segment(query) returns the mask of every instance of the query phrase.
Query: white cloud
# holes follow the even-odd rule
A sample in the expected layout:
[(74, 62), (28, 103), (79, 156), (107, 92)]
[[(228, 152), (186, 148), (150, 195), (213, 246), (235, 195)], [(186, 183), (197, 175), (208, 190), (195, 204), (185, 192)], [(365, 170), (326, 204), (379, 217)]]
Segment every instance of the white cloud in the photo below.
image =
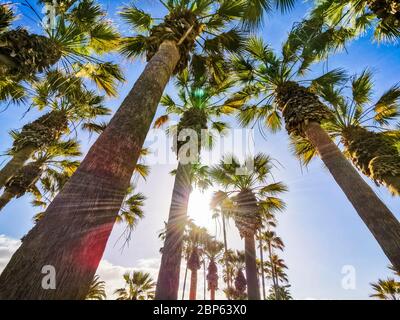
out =
[(1, 273), (9, 261), (14, 252), (17, 250), (21, 243), (21, 242), (22, 241), (9, 238), (4, 235), (0, 235), (0, 273)]

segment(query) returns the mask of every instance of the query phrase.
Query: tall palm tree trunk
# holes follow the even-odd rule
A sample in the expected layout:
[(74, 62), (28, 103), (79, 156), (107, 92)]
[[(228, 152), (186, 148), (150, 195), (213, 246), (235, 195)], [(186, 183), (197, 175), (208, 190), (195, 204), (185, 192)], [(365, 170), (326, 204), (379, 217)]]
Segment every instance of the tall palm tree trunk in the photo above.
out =
[(155, 300), (177, 300), (178, 294), (181, 259), (182, 255), (183, 239), (185, 227), (187, 220), (187, 212), (189, 199), (192, 189), (190, 176), (191, 168), (191, 164), (184, 164), (179, 163), (176, 173), (168, 222), (167, 227), (166, 236), (163, 249), (161, 263), (157, 283)]
[(207, 281), (206, 278), (206, 267), (205, 258), (203, 261), (203, 297), (205, 301), (206, 299), (207, 286), (206, 281)]
[(183, 287), (182, 296), (182, 300), (184, 300), (185, 293), (186, 287), (187, 278), (188, 272), (188, 261), (186, 264), (185, 273)]
[(257, 277), (256, 254), (256, 248), (254, 235), (252, 236), (245, 236), (245, 253), (246, 275), (247, 280), (248, 298), (250, 300), (260, 300), (259, 284)]
[(191, 269), (191, 274), (190, 291), (189, 300), (196, 300), (197, 296), (197, 285), (198, 273), (197, 269), (193, 269), (192, 271)]
[(29, 160), (36, 150), (36, 148), (37, 147), (28, 145), (16, 153), (12, 158), (0, 171), (0, 189), (5, 186), (6, 183), (24, 166), (25, 162)]
[(354, 207), (383, 250), (390, 261), (397, 270), (400, 270), (400, 223), (392, 213), (378, 197), (364, 180), (360, 176), (354, 167), (349, 163), (336, 145), (318, 123), (314, 122), (310, 122), (305, 129), (305, 133), (307, 137), (317, 150), (322, 160), (334, 178)]
[[(166, 86), (180, 57), (179, 51), (174, 41), (165, 41), (161, 45), (156, 55), (152, 58), (104, 132), (100, 136), (92, 147), (76, 172), (48, 208), (44, 217), (28, 234), (0, 276), (0, 299), (84, 299), (100, 261), (128, 187), (145, 139), (154, 117), (159, 102)], [(41, 272), (44, 266), (53, 266), (55, 271), (56, 290), (47, 290), (42, 287), (42, 280), (45, 275)]]
[(224, 246), (225, 258), (225, 264), (227, 280), (227, 286), (229, 290), (231, 287), (231, 281), (230, 272), (228, 264), (227, 256), (228, 250), (227, 240), (226, 223), (225, 215), (223, 211), (222, 212), (221, 211), (222, 215), (223, 235)]
[(0, 198), (0, 211), (15, 197), (14, 193), (8, 191), (4, 191)]
[(278, 293), (278, 287), (276, 274), (275, 265), (273, 262), (273, 255), (271, 243), (269, 241), (268, 246), (268, 251), (271, 268), (271, 273), (273, 285), (273, 287), (275, 295), (275, 299), (278, 300), (279, 300)]
[(266, 300), (266, 293), (265, 282), (264, 265), (264, 259), (263, 244), (261, 236), (261, 230), (259, 230), (259, 238), (260, 256), (261, 268), (262, 284), (263, 296), (263, 300)]

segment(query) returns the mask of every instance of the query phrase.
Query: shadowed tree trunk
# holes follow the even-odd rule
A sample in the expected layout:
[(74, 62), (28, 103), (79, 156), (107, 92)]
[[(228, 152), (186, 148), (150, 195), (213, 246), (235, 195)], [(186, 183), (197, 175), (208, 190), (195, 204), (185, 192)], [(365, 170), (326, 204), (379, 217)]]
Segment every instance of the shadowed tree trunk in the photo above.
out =
[(310, 122), (305, 129), (305, 133), (307, 137), (317, 150), (322, 160), (334, 178), (354, 207), (383, 250), (390, 261), (397, 270), (400, 270), (400, 223), (380, 199), (376, 195), (371, 188), (361, 177), (353, 166), (349, 163), (336, 145), (318, 123), (314, 122)]
[(266, 293), (265, 282), (264, 265), (264, 261), (263, 244), (261, 234), (261, 230), (259, 230), (259, 238), (260, 254), (261, 270), (262, 284), (263, 296), (263, 300), (266, 300)]
[(0, 198), (0, 211), (13, 199), (15, 195), (12, 192), (4, 191)]
[(22, 168), (27, 160), (33, 155), (37, 148), (34, 146), (26, 146), (15, 154), (9, 162), (1, 169), (0, 174), (0, 188), (1, 188), (15, 175), (18, 170)]
[(179, 163), (176, 174), (167, 226), (166, 235), (162, 255), (156, 290), (155, 300), (177, 300), (178, 296), (180, 270), (184, 232), (187, 220), (187, 211), (190, 194), (192, 190), (190, 176), (191, 164), (184, 164)]
[[(163, 92), (180, 57), (178, 49), (174, 42), (164, 41), (156, 55), (152, 58), (104, 132), (100, 136), (90, 150), (78, 169), (47, 209), (43, 219), (27, 234), (21, 246), (13, 256), (0, 277), (0, 299), (84, 299), (94, 276), (128, 187), (141, 150)], [(54, 266), (56, 273), (56, 290), (45, 290), (42, 286), (42, 280), (45, 275), (42, 271), (43, 266)]]
[(256, 254), (256, 248), (255, 241), (254, 236), (246, 236), (244, 240), (245, 240), (245, 253), (246, 275), (247, 280), (248, 298), (250, 300), (260, 300), (259, 284), (257, 277)]

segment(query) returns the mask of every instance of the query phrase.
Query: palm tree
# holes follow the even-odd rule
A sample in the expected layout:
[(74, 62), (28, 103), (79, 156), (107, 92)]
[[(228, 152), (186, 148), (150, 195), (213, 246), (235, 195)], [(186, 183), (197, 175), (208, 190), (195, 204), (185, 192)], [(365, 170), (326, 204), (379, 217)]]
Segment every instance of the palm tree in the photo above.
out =
[(371, 285), (375, 292), (375, 293), (370, 295), (370, 297), (379, 298), (377, 299), (384, 300), (400, 300), (400, 282), (396, 281), (395, 279), (389, 278), (386, 280), (380, 280), (379, 279), (377, 283), (372, 283)]
[[(0, 87), (0, 91), (7, 90), (13, 82), (18, 88), (20, 81), (31, 81), (35, 79), (36, 74), (48, 70), (55, 64), (60, 64), (70, 72), (81, 72), (83, 76), (90, 78), (109, 94), (116, 95), (114, 80), (123, 80), (122, 76), (117, 65), (100, 61), (97, 56), (114, 50), (119, 41), (119, 36), (105, 16), (106, 12), (93, 0), (75, 1), (61, 11), (57, 9), (55, 17), (46, 17), (53, 22), (47, 25), (42, 22), (43, 35), (30, 34), (26, 29), (19, 27), (15, 29), (10, 29), (13, 16), (11, 9), (6, 5), (0, 7), (0, 15), (2, 20), (0, 32), (0, 57), (1, 65), (0, 72), (1, 78), (12, 82), (4, 81)], [(26, 0), (24, 4), (34, 10)], [(53, 1), (47, 1), (47, 4), (53, 5)]]
[[(313, 80), (308, 88), (303, 85), (297, 75), (303, 75), (313, 61), (319, 57), (318, 43), (304, 41), (302, 33), (295, 29), (283, 46), (281, 57), (276, 56), (272, 50), (265, 45), (261, 39), (253, 38), (248, 42), (247, 50), (248, 54), (247, 58), (234, 58), (238, 76), (245, 85), (243, 90), (236, 94), (227, 104), (242, 106), (242, 110), (238, 115), (243, 125), (247, 125), (255, 120), (260, 120), (274, 131), (278, 130), (281, 126), (281, 116), (285, 119), (287, 133), (305, 138), (314, 146), (322, 160), (334, 178), (380, 245), (386, 255), (396, 268), (400, 268), (400, 223), (346, 159), (327, 133), (320, 125), (333, 116), (328, 107), (319, 100), (317, 95), (313, 93), (313, 89), (322, 85), (340, 83), (345, 78), (342, 70), (333, 70)], [(248, 102), (253, 97), (259, 97), (258, 102), (249, 106)], [(326, 44), (319, 44), (325, 50)]]
[(236, 251), (236, 253), (233, 252), (230, 254), (231, 258), (230, 262), (233, 266), (231, 274), (235, 276), (233, 280), (234, 286), (226, 289), (224, 291), (226, 295), (229, 300), (243, 300), (247, 299), (246, 289), (247, 287), (247, 282), (245, 277), (243, 273), (243, 269), (245, 268), (245, 251)]
[(400, 37), (400, 6), (397, 0), (353, 0), (349, 1), (339, 0), (320, 0), (311, 13), (311, 17), (325, 21), (334, 27), (344, 26), (348, 28), (353, 28), (359, 33), (365, 33), (370, 27), (374, 28), (374, 36), (376, 40), (394, 42)]
[(232, 285), (232, 277), (230, 265), (231, 256), (231, 252), (228, 248), (227, 237), (227, 221), (229, 218), (233, 218), (234, 208), (232, 199), (226, 198), (221, 201), (222, 198), (224, 198), (224, 191), (218, 191), (213, 194), (212, 199), (210, 205), (211, 209), (214, 211), (216, 216), (221, 218), (222, 222), (223, 239), (224, 247), (224, 254), (223, 261), (225, 265), (225, 270), (227, 287), (228, 291)]
[(219, 280), (217, 262), (220, 256), (222, 251), (224, 248), (224, 244), (214, 239), (210, 239), (205, 243), (204, 252), (205, 256), (207, 256), (209, 263), (207, 269), (208, 271), (206, 279), (207, 279), (208, 289), (210, 292), (210, 299), (215, 301), (215, 294), (218, 289), (218, 278)]
[(88, 294), (87, 292), (86, 300), (105, 300), (107, 297), (105, 290), (105, 282), (100, 280), (100, 277), (96, 274), (92, 282)]
[(278, 274), (277, 265), (274, 260), (274, 250), (278, 250), (283, 251), (284, 245), (282, 239), (276, 235), (275, 231), (265, 231), (261, 233), (262, 241), (266, 244), (263, 247), (263, 249), (267, 250), (269, 259), (267, 265), (269, 268), (268, 273), (273, 283), (273, 288), (275, 291), (275, 296), (278, 297), (278, 287), (279, 285), (278, 280), (279, 276)]
[(8, 153), (12, 157), (4, 167), (0, 170), (0, 188), (4, 186), (23, 166), (31, 157), (37, 151), (42, 150), (56, 141), (63, 135), (69, 132), (69, 125), (74, 122), (90, 121), (100, 116), (104, 116), (109, 114), (109, 110), (103, 106), (104, 99), (93, 91), (86, 89), (81, 79), (78, 78), (73, 75), (67, 75), (60, 71), (50, 71), (42, 82), (35, 84), (35, 93), (32, 104), (40, 110), (47, 109), (51, 110), (34, 121), (25, 125), (20, 131), (12, 131), (13, 145), (11, 149)]
[(278, 297), (276, 294), (276, 290), (272, 288), (270, 290), (267, 300), (291, 300), (293, 299), (289, 290), (291, 286), (288, 284), (289, 285), (279, 286), (277, 291), (279, 295)]
[[(389, 278), (385, 280), (383, 280), (379, 279), (377, 283), (371, 283), (372, 288), (374, 289), (374, 293), (369, 296), (375, 298), (382, 300), (400, 300), (400, 282), (394, 278)], [(389, 266), (389, 269), (393, 271), (393, 272), (396, 277), (400, 277), (400, 272), (396, 270), (393, 266)]]
[(70, 159), (81, 155), (78, 142), (74, 140), (58, 141), (49, 146), (46, 150), (40, 151), (33, 157), (33, 161), (24, 166), (9, 180), (5, 186), (4, 191), (0, 198), (0, 211), (14, 198), (19, 198), (29, 192), (33, 194), (36, 198), (36, 204), (41, 200), (42, 196), (40, 189), (40, 185), (47, 186), (51, 183), (49, 179), (58, 179), (56, 180), (67, 179), (71, 176), (78, 166), (80, 162)]
[[(344, 153), (362, 173), (369, 177), (378, 185), (384, 185), (395, 195), (400, 195), (400, 155), (395, 145), (398, 135), (392, 123), (399, 114), (400, 88), (397, 84), (386, 91), (373, 104), (371, 98), (373, 89), (372, 74), (370, 70), (366, 69), (360, 74), (349, 78), (351, 93), (348, 97), (345, 93), (346, 85), (336, 86), (324, 86), (317, 89), (320, 96), (328, 103), (333, 115), (324, 127), (333, 139), (339, 137), (344, 147)], [(298, 138), (293, 141), (296, 154), (300, 156), (306, 165), (316, 153), (311, 144), (305, 139)]]
[[(159, 102), (166, 85), (170, 78), (186, 68), (189, 60), (198, 67), (206, 67), (210, 72), (211, 78), (218, 82), (218, 71), (222, 72), (224, 52), (237, 52), (242, 42), (241, 33), (233, 25), (244, 17), (248, 7), (245, 1), (237, 0), (205, 1), (201, 0), (161, 1), (167, 10), (167, 15), (161, 20), (154, 19), (148, 14), (134, 6), (125, 8), (122, 12), (122, 17), (131, 24), (134, 30), (144, 30), (145, 34), (139, 34), (124, 40), (123, 52), (132, 58), (145, 53), (149, 61), (145, 69), (105, 130), (91, 148), (78, 169), (49, 207), (44, 218), (32, 229), (5, 269), (0, 277), (0, 298), (24, 298), (82, 299), (85, 295), (99, 263), (123, 199), (146, 136), (153, 120)], [(44, 290), (39, 286), (41, 275), (40, 270), (44, 264), (50, 264), (57, 268), (57, 290)], [(60, 211), (65, 220), (60, 224)], [(33, 264), (32, 252), (36, 252)], [(79, 219), (74, 218), (79, 211)], [(176, 299), (176, 295), (169, 297)]]
[(277, 198), (272, 196), (274, 195), (285, 192), (287, 188), (280, 182), (267, 184), (267, 181), (271, 174), (272, 162), (271, 158), (263, 154), (258, 154), (251, 158), (247, 159), (246, 164), (254, 163), (253, 169), (244, 168), (248, 170), (242, 175), (238, 175), (237, 170), (242, 167), (238, 160), (232, 156), (226, 157), (219, 164), (210, 170), (210, 174), (215, 181), (226, 189), (225, 193), (221, 195), (221, 201), (229, 197), (235, 202), (234, 219), (240, 235), (245, 242), (246, 268), (246, 274), (248, 289), (248, 297), (252, 300), (260, 300), (260, 294), (257, 276), (255, 236), (262, 223), (262, 206), (266, 203), (270, 204)]
[[(199, 172), (199, 169), (206, 170), (204, 166), (198, 164), (200, 155), (192, 152), (199, 153), (203, 145), (204, 132), (209, 129), (221, 132), (227, 127), (225, 123), (215, 119), (222, 114), (228, 114), (233, 109), (220, 104), (221, 98), (231, 86), (231, 82), (226, 80), (217, 85), (212, 85), (204, 79), (190, 79), (189, 72), (185, 71), (177, 78), (177, 86), (180, 98), (178, 104), (167, 94), (161, 100), (161, 104), (166, 108), (167, 114), (160, 117), (155, 121), (155, 125), (159, 127), (166, 123), (173, 114), (181, 117), (178, 125), (167, 130), (175, 134), (175, 150), (179, 161), (176, 173), (169, 216), (165, 243), (157, 286), (156, 299), (176, 299), (179, 282), (179, 276), (183, 234), (184, 230), (184, 222), (187, 218), (187, 209), (193, 183), (193, 177), (199, 175), (204, 176), (204, 172)], [(188, 142), (186, 130), (194, 130), (188, 134), (196, 134), (195, 138), (191, 136)], [(210, 183), (203, 179), (206, 184), (202, 187), (207, 187)], [(209, 144), (211, 136), (207, 131), (210, 138), (204, 144)], [(189, 152), (187, 147), (190, 143)]]
[(189, 300), (196, 300), (197, 292), (197, 287), (198, 271), (201, 267), (201, 257), (204, 251), (204, 245), (209, 238), (210, 237), (208, 233), (207, 229), (199, 227), (192, 223), (189, 226), (188, 236), (187, 240), (189, 243), (190, 250), (190, 254), (187, 262), (188, 264), (188, 268), (191, 272), (190, 289)]
[(154, 299), (154, 292), (155, 284), (152, 279), (149, 273), (146, 273), (138, 271), (133, 271), (132, 275), (128, 272), (123, 275), (125, 282), (125, 287), (115, 290), (114, 294), (118, 295), (117, 300), (150, 300)]

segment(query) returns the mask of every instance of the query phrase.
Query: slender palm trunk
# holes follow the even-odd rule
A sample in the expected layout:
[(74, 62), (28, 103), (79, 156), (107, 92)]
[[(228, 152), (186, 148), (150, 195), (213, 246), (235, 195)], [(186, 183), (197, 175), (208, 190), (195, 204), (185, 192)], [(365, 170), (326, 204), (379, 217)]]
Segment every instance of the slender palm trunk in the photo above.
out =
[(0, 189), (5, 186), (6, 183), (24, 166), (25, 162), (29, 160), (36, 150), (36, 147), (28, 145), (16, 153), (12, 158), (0, 171)]
[(188, 262), (186, 262), (185, 274), (184, 279), (183, 287), (182, 296), (182, 300), (184, 300), (185, 293), (186, 287), (187, 278), (188, 272)]
[(191, 277), (190, 288), (190, 292), (189, 299), (192, 300), (196, 300), (197, 294), (197, 283), (198, 273), (197, 269), (193, 269), (195, 270), (191, 270)]
[(230, 272), (227, 259), (228, 247), (227, 242), (226, 223), (225, 215), (223, 211), (222, 212), (222, 216), (223, 234), (224, 247), (225, 257), (225, 264), (227, 280), (227, 286), (229, 290), (231, 286), (231, 281)]
[(276, 274), (275, 265), (273, 262), (273, 256), (272, 247), (270, 242), (268, 242), (268, 252), (270, 263), (271, 269), (271, 273), (273, 285), (275, 295), (275, 299), (278, 300), (279, 300), (278, 293), (278, 285), (276, 279), (277, 279)]
[[(0, 299), (84, 299), (97, 269), (131, 179), (133, 171), (163, 92), (180, 57), (179, 50), (173, 41), (164, 41), (160, 47), (156, 55), (152, 58), (104, 132), (100, 136), (92, 147), (76, 172), (49, 206), (44, 217), (26, 236), (21, 246), (13, 256), (0, 277)], [(45, 266), (52, 266), (56, 272), (56, 290), (47, 290), (42, 287), (43, 274), (41, 269)]]
[(0, 212), (15, 196), (12, 192), (6, 191), (4, 191), (0, 198)]
[(213, 288), (211, 288), (210, 293), (210, 299), (211, 301), (215, 301), (215, 289)]
[(349, 163), (336, 145), (318, 123), (312, 122), (306, 126), (305, 132), (307, 137), (317, 150), (322, 160), (332, 175), (377, 241), (390, 261), (397, 270), (400, 270), (400, 223), (392, 213), (378, 197), (364, 180), (360, 176), (354, 167)]
[(166, 236), (163, 249), (156, 290), (155, 300), (177, 300), (178, 294), (179, 284), (180, 268), (182, 253), (184, 231), (187, 220), (187, 211), (190, 194), (192, 190), (190, 176), (191, 164), (184, 164), (179, 163), (176, 173), (168, 222), (167, 227)]
[(245, 254), (246, 274), (248, 294), (248, 300), (260, 300), (259, 284), (257, 277), (256, 254), (256, 248), (254, 235), (252, 236), (245, 236)]
[(266, 293), (265, 282), (264, 265), (264, 259), (263, 244), (261, 236), (261, 230), (259, 230), (259, 244), (260, 254), (261, 270), (262, 284), (263, 296), (263, 300), (266, 300)]
[(205, 258), (203, 261), (203, 296), (205, 301), (206, 299), (206, 293), (207, 289), (206, 278), (206, 267)]

